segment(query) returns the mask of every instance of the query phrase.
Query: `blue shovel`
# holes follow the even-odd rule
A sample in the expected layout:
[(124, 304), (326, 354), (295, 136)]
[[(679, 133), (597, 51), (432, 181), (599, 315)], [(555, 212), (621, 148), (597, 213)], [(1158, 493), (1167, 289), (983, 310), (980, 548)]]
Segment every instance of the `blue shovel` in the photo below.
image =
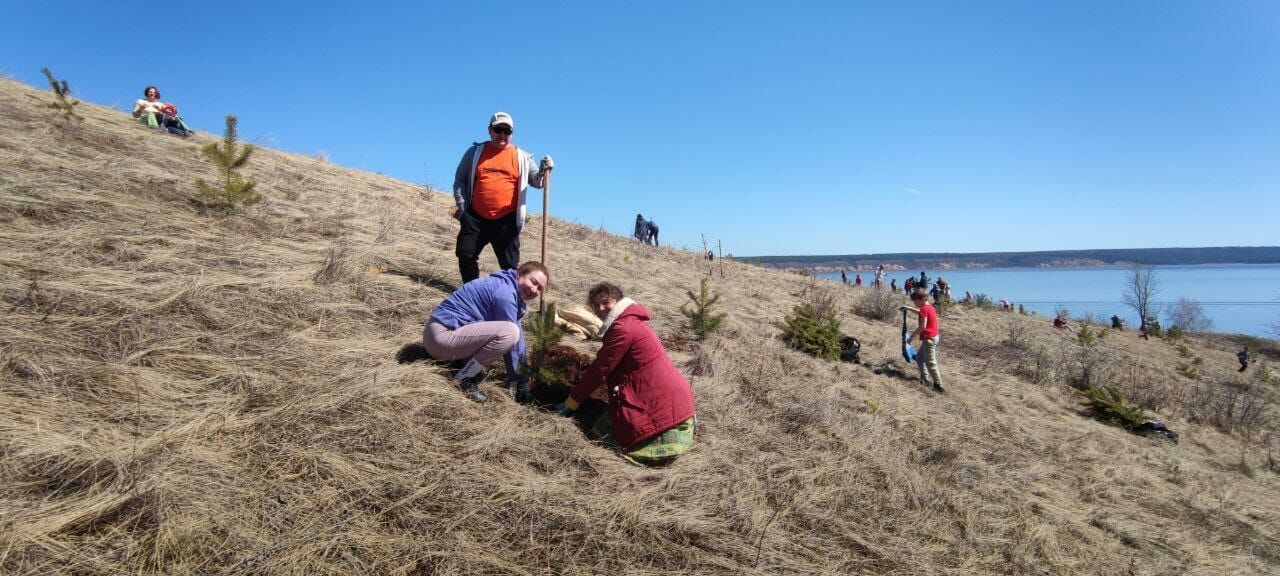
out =
[(916, 354), (916, 349), (909, 344), (909, 332), (907, 324), (907, 310), (903, 308), (902, 313), (903, 317), (902, 322), (902, 357), (909, 363), (914, 363)]

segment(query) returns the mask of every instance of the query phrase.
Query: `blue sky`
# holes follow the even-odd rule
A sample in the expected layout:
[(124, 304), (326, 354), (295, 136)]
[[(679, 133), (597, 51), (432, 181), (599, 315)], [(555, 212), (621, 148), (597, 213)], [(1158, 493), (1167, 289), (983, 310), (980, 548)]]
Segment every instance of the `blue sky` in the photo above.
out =
[(2, 0), (0, 72), (35, 86), (46, 86), (39, 68), (49, 66), (83, 99), (126, 110), (147, 84), (155, 84), (196, 129), (219, 131), (224, 114), (235, 113), (244, 138), (299, 154), (327, 153), (333, 162), (447, 190), (465, 145), (485, 137), (486, 118), (497, 109), (514, 114), (518, 146), (556, 158), (551, 214), (626, 235), (639, 211), (660, 223), (664, 243), (696, 247), (703, 232), (736, 255), (1019, 250), (1280, 244), (1273, 220), (1280, 211), (1280, 1), (1013, 2), (798, 2), (362, 3), (333, 7), (313, 2), (164, 2), (146, 19), (125, 3)]

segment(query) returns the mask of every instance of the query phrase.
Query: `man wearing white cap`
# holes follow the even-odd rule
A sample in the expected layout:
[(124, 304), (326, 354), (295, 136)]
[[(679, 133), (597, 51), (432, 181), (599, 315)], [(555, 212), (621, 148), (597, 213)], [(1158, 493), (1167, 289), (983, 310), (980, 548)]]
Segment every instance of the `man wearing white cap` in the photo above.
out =
[(461, 225), (456, 244), (456, 253), (463, 284), (479, 277), (478, 258), (485, 245), (492, 245), (501, 270), (514, 269), (520, 262), (519, 238), (526, 216), (526, 187), (543, 188), (546, 175), (553, 167), (552, 158), (547, 154), (536, 167), (532, 155), (510, 144), (515, 122), (506, 112), (497, 112), (490, 119), (488, 129), (490, 141), (474, 143), (463, 156), (455, 173), (453, 192), (457, 208), (455, 215)]

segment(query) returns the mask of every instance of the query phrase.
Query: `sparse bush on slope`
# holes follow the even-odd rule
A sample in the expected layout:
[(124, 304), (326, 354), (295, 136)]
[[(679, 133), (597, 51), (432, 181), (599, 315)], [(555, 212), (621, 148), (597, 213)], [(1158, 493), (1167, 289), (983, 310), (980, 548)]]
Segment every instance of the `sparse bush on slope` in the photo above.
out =
[(48, 68), (43, 68), (42, 72), (46, 77), (55, 96), (55, 101), (47, 106), (57, 111), (62, 117), (65, 122), (69, 124), (73, 120), (83, 122), (84, 118), (76, 112), (76, 108), (81, 102), (70, 97), (71, 91), (66, 80), (58, 80)]
[(897, 315), (898, 309), (902, 302), (895, 292), (882, 287), (874, 287), (861, 291), (854, 303), (853, 313), (869, 319), (884, 321), (891, 320)]

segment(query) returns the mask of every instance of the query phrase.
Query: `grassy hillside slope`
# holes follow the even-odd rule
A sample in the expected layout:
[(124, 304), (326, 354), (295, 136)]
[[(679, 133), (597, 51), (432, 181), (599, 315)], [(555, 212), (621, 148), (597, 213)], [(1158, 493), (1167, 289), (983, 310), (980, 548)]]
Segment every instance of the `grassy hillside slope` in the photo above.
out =
[[(418, 338), (428, 313), (457, 279), (449, 196), (414, 185), (292, 154), (260, 149), (246, 171), (266, 199), (242, 216), (202, 214), (192, 197), (195, 177), (215, 177), (197, 149), (214, 135), (188, 141), (148, 131), (119, 111), (86, 104), (84, 125), (64, 127), (42, 106), (49, 94), (0, 79), (0, 572), (10, 574), (1256, 574), (1280, 572), (1280, 490), (1275, 459), (1274, 385), (1235, 375), (1230, 342), (1192, 338), (1187, 350), (1204, 359), (1194, 380), (1176, 370), (1181, 354), (1171, 343), (1117, 332), (1087, 351), (1043, 320), (975, 309), (953, 309), (943, 319), (943, 368), (950, 393), (936, 396), (914, 383), (898, 354), (898, 327), (847, 312), (864, 291), (818, 284), (840, 304), (844, 331), (862, 338), (864, 366), (822, 362), (782, 347), (773, 324), (809, 293), (801, 276), (730, 262), (712, 277), (729, 317), (721, 334), (672, 354), (694, 383), (700, 425), (694, 450), (665, 470), (638, 469), (588, 441), (565, 419), (518, 405), (490, 382), (491, 402), (476, 406), (455, 390), (440, 367), (394, 362), (399, 347)], [(610, 279), (653, 311), (655, 330), (676, 341), (684, 292), (707, 273), (699, 254), (648, 246), (552, 218), (548, 240), (554, 302), (579, 302), (593, 282)], [(1069, 381), (1082, 365), (1146, 404), (1183, 435), (1180, 445), (1137, 436), (1084, 417)], [(1207, 408), (1228, 385), (1253, 391), (1267, 411), (1248, 426)], [(525, 256), (536, 255), (540, 231), (532, 224), (524, 235)]]

